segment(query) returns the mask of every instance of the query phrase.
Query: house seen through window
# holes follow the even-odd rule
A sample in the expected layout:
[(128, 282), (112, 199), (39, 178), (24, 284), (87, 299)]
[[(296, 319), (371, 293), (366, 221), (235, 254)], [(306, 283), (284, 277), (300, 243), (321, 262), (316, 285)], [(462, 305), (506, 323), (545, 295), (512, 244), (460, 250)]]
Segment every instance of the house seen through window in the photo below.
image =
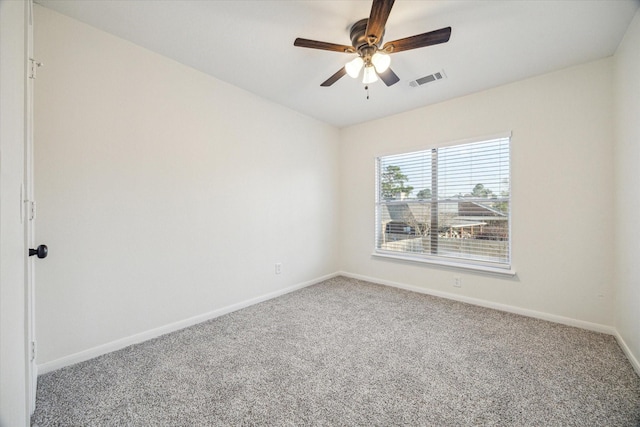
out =
[(492, 267), (510, 269), (510, 250), (511, 245), (510, 226), (510, 136), (505, 136), (486, 140), (379, 157), (377, 161), (376, 240), (376, 254), (461, 265)]

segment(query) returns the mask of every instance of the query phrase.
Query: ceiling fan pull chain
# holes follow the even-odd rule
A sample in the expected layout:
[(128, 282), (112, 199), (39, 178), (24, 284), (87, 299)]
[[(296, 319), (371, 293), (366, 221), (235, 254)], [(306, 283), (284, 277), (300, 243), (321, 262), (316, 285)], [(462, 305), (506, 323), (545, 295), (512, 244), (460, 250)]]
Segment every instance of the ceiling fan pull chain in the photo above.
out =
[(369, 100), (369, 86), (367, 85), (363, 88), (365, 89), (367, 94), (366, 99)]

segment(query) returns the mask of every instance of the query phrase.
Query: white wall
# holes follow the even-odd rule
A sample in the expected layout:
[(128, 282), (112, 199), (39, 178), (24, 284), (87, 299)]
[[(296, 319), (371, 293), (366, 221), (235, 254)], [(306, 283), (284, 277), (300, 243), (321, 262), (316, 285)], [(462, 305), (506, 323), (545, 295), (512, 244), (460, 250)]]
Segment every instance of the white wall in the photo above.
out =
[[(416, 287), (434, 292), (456, 294), (460, 297), (480, 300), (571, 319), (605, 330), (613, 325), (612, 309), (613, 239), (614, 234), (612, 149), (613, 145), (612, 92), (612, 58), (603, 60), (533, 78), (409, 112), (344, 129), (341, 134), (341, 269), (349, 273)], [(434, 144), (499, 133), (512, 130), (512, 264), (517, 273), (515, 279), (458, 271), (415, 263), (399, 262), (372, 257), (374, 237), (375, 156), (401, 150), (427, 147)], [(453, 288), (453, 275), (462, 276), (462, 289)], [(418, 88), (428, 97), (430, 87)]]
[(2, 57), (0, 64), (0, 269), (0, 426), (26, 426), (28, 419), (27, 393), (26, 330), (25, 318), (26, 308), (25, 279), (24, 275), (26, 250), (25, 245), (24, 226), (21, 222), (20, 191), (24, 177), (25, 107), (26, 53), (25, 46), (26, 2), (4, 1), (0, 1), (0, 50)]
[[(36, 55), (45, 65), (39, 72), (36, 89), (35, 169), (38, 206), (38, 240), (49, 245), (49, 257), (37, 265), (37, 335), (40, 351), (37, 363), (44, 364), (105, 344), (331, 274), (337, 270), (337, 258), (333, 249), (338, 225), (338, 130), (42, 7), (36, 6)], [(282, 262), (283, 274), (274, 275), (275, 262)]]
[(640, 10), (635, 16), (615, 56), (615, 120), (616, 138), (614, 164), (616, 192), (615, 205), (616, 246), (615, 251), (615, 327), (626, 344), (640, 374), (640, 295), (640, 223), (639, 219), (640, 205), (640, 22)]

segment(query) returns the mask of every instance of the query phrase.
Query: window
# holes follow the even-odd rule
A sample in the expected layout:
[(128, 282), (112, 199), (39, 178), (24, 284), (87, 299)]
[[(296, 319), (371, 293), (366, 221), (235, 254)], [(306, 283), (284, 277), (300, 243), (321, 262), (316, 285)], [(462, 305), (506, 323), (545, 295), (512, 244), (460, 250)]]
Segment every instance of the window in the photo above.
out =
[(375, 254), (385, 256), (500, 272), (511, 269), (510, 212), (510, 135), (483, 140), (381, 157), (377, 158), (376, 234)]

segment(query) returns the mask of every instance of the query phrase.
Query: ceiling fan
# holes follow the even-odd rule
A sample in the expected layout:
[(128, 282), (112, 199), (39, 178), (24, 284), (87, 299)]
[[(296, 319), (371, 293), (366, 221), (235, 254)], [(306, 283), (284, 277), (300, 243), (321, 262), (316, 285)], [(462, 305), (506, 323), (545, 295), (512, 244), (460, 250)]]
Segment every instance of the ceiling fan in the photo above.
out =
[(352, 46), (342, 45), (300, 38), (296, 38), (294, 46), (341, 52), (359, 55), (320, 85), (324, 87), (330, 86), (346, 74), (356, 79), (363, 68), (363, 84), (369, 84), (378, 80), (378, 76), (388, 86), (395, 84), (401, 79), (389, 68), (390, 60), (389, 54), (444, 43), (450, 39), (451, 27), (441, 29), (381, 44), (385, 30), (385, 26), (395, 0), (373, 0), (370, 17), (358, 21), (351, 27), (350, 34)]

